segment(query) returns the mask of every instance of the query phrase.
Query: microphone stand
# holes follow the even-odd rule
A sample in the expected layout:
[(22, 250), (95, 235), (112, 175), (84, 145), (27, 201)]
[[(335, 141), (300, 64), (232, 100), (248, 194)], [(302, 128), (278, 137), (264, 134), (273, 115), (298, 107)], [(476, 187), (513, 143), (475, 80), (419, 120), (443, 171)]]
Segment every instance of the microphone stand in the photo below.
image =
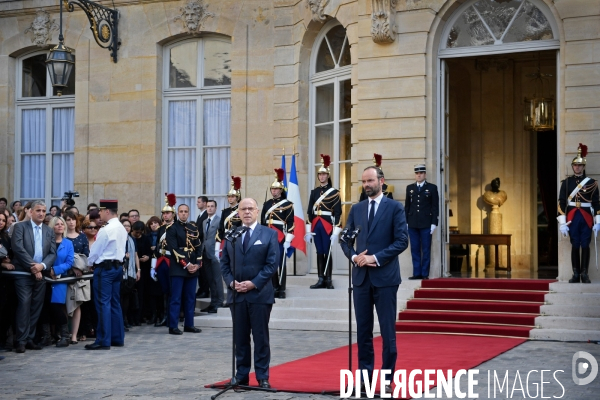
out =
[[(233, 389), (235, 392), (237, 389), (273, 392), (277, 392), (277, 390), (272, 388), (262, 388), (255, 386), (241, 385), (236, 381), (235, 385), (231, 383), (235, 380), (236, 366), (236, 362), (235, 358), (236, 350), (236, 323), (235, 314), (237, 291), (234, 289), (231, 312), (232, 314), (232, 343), (231, 366), (232, 373), (230, 383), (225, 384), (221, 391), (211, 397), (211, 400), (214, 400), (226, 392)], [(238, 227), (237, 229), (233, 229), (225, 235), (225, 240), (230, 241), (232, 245), (232, 272), (235, 283), (236, 275), (236, 251), (235, 244), (238, 238), (242, 236), (243, 233), (249, 231), (248, 227)], [(212, 384), (210, 388), (218, 388), (222, 387)]]

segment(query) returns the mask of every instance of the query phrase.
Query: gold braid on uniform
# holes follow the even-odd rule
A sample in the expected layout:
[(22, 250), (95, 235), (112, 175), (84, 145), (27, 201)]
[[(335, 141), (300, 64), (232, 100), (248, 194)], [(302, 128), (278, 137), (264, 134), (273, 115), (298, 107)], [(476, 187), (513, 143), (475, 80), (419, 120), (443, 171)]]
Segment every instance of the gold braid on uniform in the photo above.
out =
[(558, 209), (558, 213), (561, 215), (565, 215), (565, 212), (561, 209), (560, 204), (560, 202), (558, 202), (557, 209)]
[[(292, 203), (288, 201), (289, 205), (287, 206), (282, 206), (278, 207), (271, 212), (269, 216), (269, 224), (267, 225), (272, 225), (271, 221), (273, 220), (273, 216), (275, 216), (279, 221), (283, 222), (284, 226), (286, 226), (285, 221), (276, 214), (276, 211), (285, 211), (291, 209), (293, 209), (293, 203)], [(293, 231), (294, 227), (294, 225), (292, 225), (292, 227), (287, 229), (286, 232), (288, 232)]]
[[(334, 219), (335, 218), (333, 214), (333, 209), (337, 204), (341, 202), (340, 190), (339, 192), (339, 189), (336, 193), (330, 196), (325, 198), (319, 203), (319, 207), (322, 207), (327, 211), (331, 212), (332, 219)], [(335, 202), (331, 205), (331, 209), (324, 203), (327, 201), (334, 201), (335, 199)], [(335, 226), (341, 226), (341, 217), (340, 220)], [(318, 213), (317, 211), (317, 215), (319, 215)]]

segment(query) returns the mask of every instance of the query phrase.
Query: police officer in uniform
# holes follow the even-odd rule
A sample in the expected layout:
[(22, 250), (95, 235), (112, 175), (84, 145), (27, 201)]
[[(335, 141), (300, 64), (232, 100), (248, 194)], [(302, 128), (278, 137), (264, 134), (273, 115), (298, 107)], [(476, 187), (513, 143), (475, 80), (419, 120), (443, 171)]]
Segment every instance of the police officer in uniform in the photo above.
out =
[(559, 194), (558, 215), (559, 228), (564, 238), (570, 236), (570, 241), (572, 245), (571, 257), (573, 276), (568, 282), (572, 283), (591, 283), (588, 274), (590, 255), (590, 245), (592, 229), (596, 234), (600, 228), (600, 205), (598, 189), (598, 182), (592, 178), (586, 176), (585, 171), (587, 147), (580, 142), (577, 155), (572, 161), (571, 165), (574, 175), (569, 177), (562, 181)]
[(333, 290), (332, 275), (331, 244), (336, 242), (341, 230), (340, 226), (342, 213), (340, 191), (332, 187), (330, 176), (330, 156), (321, 154), (321, 166), (317, 172), (319, 186), (311, 191), (308, 206), (308, 214), (309, 224), (306, 228), (307, 233), (305, 239), (308, 242), (313, 236), (317, 254), (318, 283), (310, 286), (311, 289), (325, 288)]
[(439, 199), (437, 186), (426, 181), (426, 165), (417, 163), (414, 167), (416, 182), (407, 186), (405, 201), (405, 210), (408, 228), (413, 266), (413, 276), (408, 278), (412, 280), (419, 279), (428, 279), (430, 268), (430, 259), (432, 235), (438, 225), (439, 217)]
[(238, 204), (241, 199), (241, 178), (239, 177), (232, 176), (231, 187), (227, 195), (227, 199), (230, 207), (223, 209), (221, 215), (215, 243), (215, 255), (218, 260), (220, 257), (220, 253), (225, 241), (226, 235), (228, 232), (242, 225), (242, 221), (238, 211)]
[(184, 326), (184, 332), (199, 333), (200, 329), (194, 327), (195, 292), (197, 279), (202, 258), (200, 252), (199, 232), (195, 224), (187, 221), (189, 214), (189, 208), (185, 203), (178, 206), (178, 219), (166, 228), (166, 239), (167, 249), (170, 253), (170, 271), (171, 293), (169, 315), (169, 334), (179, 335), (183, 333), (178, 327), (178, 318), (180, 310), (183, 310), (185, 319)]
[(120, 288), (123, 277), (123, 260), (125, 256), (127, 239), (127, 232), (118, 219), (118, 200), (100, 200), (99, 212), (101, 220), (107, 222), (98, 232), (96, 240), (90, 251), (88, 259), (88, 265), (93, 268), (94, 276), (93, 283), (94, 299), (98, 316), (98, 322), (95, 342), (84, 347), (88, 350), (110, 350), (111, 346), (123, 347), (124, 343), (124, 325), (120, 301)]
[[(382, 186), (382, 191), (385, 196), (393, 200), (393, 192), (394, 188), (393, 185), (389, 185), (384, 182)], [(383, 176), (383, 171), (381, 167), (382, 161), (382, 155), (374, 153), (373, 165), (380, 170)], [(365, 193), (364, 188), (361, 188), (361, 192), (359, 200), (360, 201), (366, 200), (368, 196)]]
[(164, 296), (163, 301), (164, 316), (162, 320), (155, 323), (155, 327), (164, 326), (169, 326), (169, 311), (171, 286), (170, 279), (170, 262), (171, 252), (167, 249), (166, 230), (175, 221), (175, 211), (174, 206), (176, 203), (176, 195), (165, 193), (165, 205), (162, 209), (161, 212), (164, 223), (159, 229), (157, 234), (158, 240), (155, 250), (154, 257), (157, 259), (155, 268), (151, 274), (153, 279), (157, 280), (161, 287)]
[(265, 202), (262, 209), (261, 218), (261, 225), (266, 226), (272, 229), (276, 230), (278, 236), (279, 250), (278, 273), (273, 274), (273, 285), (275, 289), (275, 297), (282, 299), (286, 297), (286, 274), (285, 265), (286, 253), (294, 237), (293, 233), (294, 227), (294, 214), (293, 203), (286, 199), (286, 189), (283, 183), (284, 175), (284, 170), (280, 168), (275, 170), (275, 181), (271, 184), (270, 189), (273, 198)]

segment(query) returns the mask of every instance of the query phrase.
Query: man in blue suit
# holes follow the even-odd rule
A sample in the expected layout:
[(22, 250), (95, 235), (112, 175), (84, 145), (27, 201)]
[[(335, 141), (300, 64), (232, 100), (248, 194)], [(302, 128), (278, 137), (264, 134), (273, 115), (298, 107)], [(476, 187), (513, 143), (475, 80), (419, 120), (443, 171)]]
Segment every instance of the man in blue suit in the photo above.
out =
[(362, 173), (362, 184), (368, 199), (352, 206), (345, 227), (350, 231), (361, 228), (356, 240), (356, 250), (348, 245), (342, 238), (341, 246), (345, 254), (354, 264), (352, 271), (354, 304), (357, 327), (357, 338), (359, 369), (366, 370), (371, 378), (374, 367), (373, 328), (373, 305), (377, 312), (383, 342), (382, 367), (394, 373), (397, 355), (395, 325), (397, 313), (397, 290), (401, 282), (398, 256), (408, 247), (408, 237), (405, 213), (402, 204), (383, 195), (382, 188), (384, 178), (380, 168), (369, 166)]
[(248, 230), (235, 242), (235, 249), (229, 240), (223, 249), (221, 261), (221, 272), (228, 288), (227, 301), (231, 308), (234, 320), (237, 373), (231, 380), (231, 385), (248, 385), (251, 362), (251, 352), (250, 335), (252, 335), (254, 344), (254, 362), (256, 377), (261, 388), (270, 388), (269, 379), (270, 350), (268, 325), (274, 298), (274, 291), (271, 278), (277, 269), (280, 256), (277, 235), (274, 230), (256, 223), (259, 210), (256, 201), (250, 198), (241, 200), (238, 209), (243, 225)]

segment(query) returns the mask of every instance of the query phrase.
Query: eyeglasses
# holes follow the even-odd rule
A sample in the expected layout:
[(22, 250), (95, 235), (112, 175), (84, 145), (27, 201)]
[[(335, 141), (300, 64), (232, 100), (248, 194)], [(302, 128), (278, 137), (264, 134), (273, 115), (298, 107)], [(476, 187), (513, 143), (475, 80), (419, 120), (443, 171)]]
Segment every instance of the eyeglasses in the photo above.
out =
[(253, 207), (248, 207), (246, 208), (240, 208), (239, 210), (243, 212), (251, 212), (257, 209)]
[(131, 215), (128, 217), (133, 218), (139, 218), (139, 215)]
[(96, 230), (99, 228), (96, 226), (89, 226), (84, 229), (94, 230)]

